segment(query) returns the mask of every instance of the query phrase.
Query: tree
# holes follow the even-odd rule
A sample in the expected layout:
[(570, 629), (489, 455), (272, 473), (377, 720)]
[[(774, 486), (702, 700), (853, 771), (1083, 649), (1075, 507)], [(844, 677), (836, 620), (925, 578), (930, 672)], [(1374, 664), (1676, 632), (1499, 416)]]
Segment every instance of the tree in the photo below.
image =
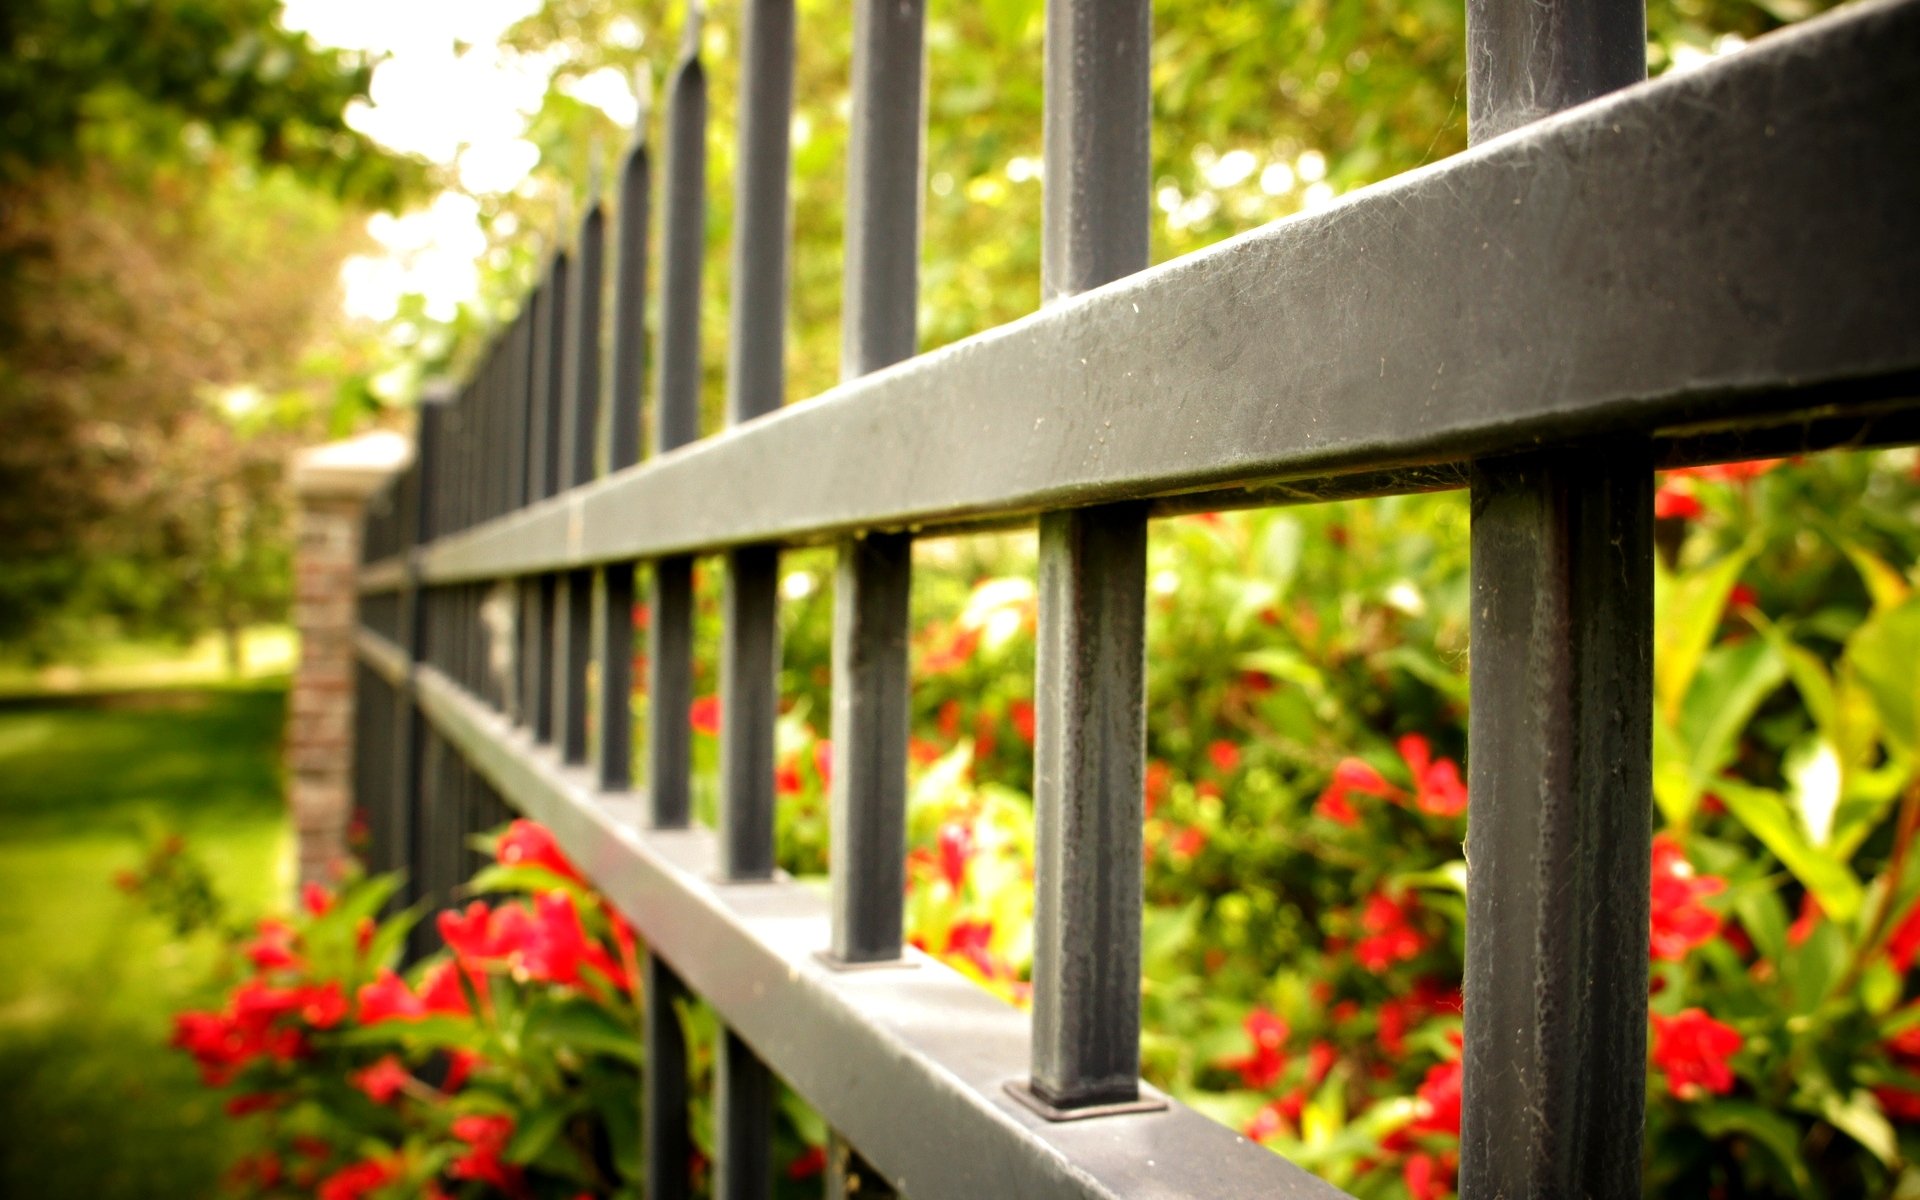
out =
[(272, 614), (286, 595), (285, 530), (272, 517), (278, 506), (279, 464), (294, 443), (321, 431), (336, 393), (355, 399), (350, 352), (310, 370), (302, 354), (335, 305), (337, 272), (367, 205), (391, 203), (420, 186), (420, 167), (380, 149), (345, 124), (345, 107), (367, 89), (370, 65), (278, 28), (278, 0), (157, 0), (97, 7), (74, 0), (26, 0), (0, 13), (0, 124), (0, 425), (9, 435), (0, 445), (0, 640), (42, 658), (65, 650), (104, 623), (139, 632), (188, 633)]

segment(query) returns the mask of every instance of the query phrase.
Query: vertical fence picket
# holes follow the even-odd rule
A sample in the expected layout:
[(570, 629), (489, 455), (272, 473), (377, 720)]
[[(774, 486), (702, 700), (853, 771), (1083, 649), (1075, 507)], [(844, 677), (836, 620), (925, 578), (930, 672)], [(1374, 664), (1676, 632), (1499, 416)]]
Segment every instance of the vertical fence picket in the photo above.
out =
[[(1047, 513), (1040, 520), (1039, 629), (1036, 666), (1034, 1013), (1030, 1094), (1050, 1113), (1138, 1102), (1144, 738), (1145, 508), (1135, 504)], [(1050, 302), (1143, 268), (1147, 261), (1150, 5), (1144, 0), (1048, 0), (1046, 50), (1043, 291)]]
[[(832, 677), (832, 959), (845, 963), (889, 961), (901, 955), (905, 843), (906, 759), (909, 725), (908, 651), (912, 545), (908, 535), (876, 533), (842, 544), (835, 585)], [(841, 376), (851, 379), (915, 354), (923, 130), (924, 9), (921, 0), (861, 0), (856, 8)]]
[[(700, 430), (700, 288), (705, 243), (707, 98), (700, 46), (703, 29), (700, 4), (690, 2), (681, 54), (667, 83), (660, 317), (657, 353), (652, 449), (657, 456), (698, 439)], [(683, 828), (690, 820), (690, 728), (693, 608), (692, 558), (678, 556), (653, 561), (650, 568), (647, 638), (648, 704), (647, 824), (654, 829)], [(650, 951), (647, 957), (644, 1026), (648, 1069), (644, 1078), (643, 1115), (648, 1197), (679, 1200), (690, 1193), (691, 1150), (686, 1044), (674, 1003), (687, 993), (671, 967)]]
[[(560, 425), (560, 479), (564, 488), (576, 487), (593, 479), (599, 403), (602, 270), (604, 215), (597, 195), (593, 195), (579, 229), (562, 350), (565, 362)], [(554, 737), (564, 763), (583, 764), (587, 761), (589, 725), (588, 669), (592, 654), (593, 570), (575, 569), (561, 573), (558, 580), (554, 634)]]
[[(1652, 658), (1652, 458), (1647, 442), (1625, 440), (1475, 464), (1471, 479), (1472, 637), (1469, 769), (1475, 816), (1469, 826), (1463, 1118), (1459, 1191), (1466, 1198), (1640, 1194), (1648, 967)], [(1472, 0), (1468, 21), (1470, 135), (1479, 142), (1551, 111), (1633, 83), (1644, 77), (1644, 12), (1639, 0), (1586, 4)]]
[[(785, 399), (784, 343), (788, 276), (788, 183), (794, 60), (795, 0), (749, 0), (744, 8), (739, 137), (736, 178), (727, 418), (736, 425), (778, 409)], [(771, 879), (774, 867), (774, 737), (777, 714), (779, 653), (778, 600), (780, 550), (776, 544), (736, 547), (727, 553), (721, 657), (720, 871), (725, 879), (738, 882)], [(738, 1036), (726, 1030), (716, 1072), (718, 1167), (716, 1193), (724, 1200), (755, 1200), (772, 1194), (772, 1077), (767, 1068)]]
[[(643, 104), (620, 176), (612, 338), (612, 393), (605, 420), (604, 468), (611, 474), (639, 461), (643, 399), (647, 233), (649, 216), (650, 164), (645, 132), (647, 115)], [(613, 792), (625, 791), (631, 784), (632, 736), (632, 667), (634, 632), (635, 568), (631, 562), (618, 562), (601, 569), (599, 591), (599, 690), (597, 762), (599, 788)]]

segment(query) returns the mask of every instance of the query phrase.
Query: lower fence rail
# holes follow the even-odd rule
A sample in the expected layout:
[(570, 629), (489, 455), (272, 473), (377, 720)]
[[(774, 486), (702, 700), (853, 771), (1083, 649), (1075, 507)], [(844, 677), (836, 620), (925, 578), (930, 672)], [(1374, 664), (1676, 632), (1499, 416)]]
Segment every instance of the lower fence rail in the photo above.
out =
[[(691, 993), (706, 1001), (767, 1066), (804, 1096), (883, 1178), (916, 1200), (1027, 1196), (1106, 1197), (1336, 1198), (1342, 1192), (1206, 1116), (1172, 1101), (1164, 1110), (1075, 1122), (1048, 1122), (1014, 1099), (1005, 1088), (1028, 1077), (1030, 1018), (931, 958), (907, 951), (916, 969), (834, 970), (817, 956), (830, 942), (831, 901), (824, 890), (786, 877), (735, 884), (718, 882), (719, 838), (707, 828), (641, 829), (645, 797), (599, 792), (589, 766), (570, 766), (435, 668), (420, 665), (411, 676), (412, 692), (429, 727), (513, 809), (543, 823)], [(400, 648), (364, 628), (357, 636), (362, 658), (397, 688), (408, 684)]]

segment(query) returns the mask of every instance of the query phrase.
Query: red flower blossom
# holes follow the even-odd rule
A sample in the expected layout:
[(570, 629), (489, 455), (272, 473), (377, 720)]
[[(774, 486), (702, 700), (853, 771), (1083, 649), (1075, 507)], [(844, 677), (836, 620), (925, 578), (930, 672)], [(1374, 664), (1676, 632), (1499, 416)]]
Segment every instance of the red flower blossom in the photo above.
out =
[(1291, 1133), (1293, 1121), (1297, 1120), (1303, 1098), (1297, 1090), (1285, 1097), (1268, 1102), (1259, 1109), (1243, 1128), (1244, 1135), (1250, 1140), (1263, 1144), (1272, 1137)]
[(1420, 811), (1433, 816), (1454, 817), (1466, 812), (1468, 804), (1468, 794), (1457, 762), (1446, 758), (1433, 758), (1429, 741), (1419, 734), (1408, 734), (1399, 739), (1397, 748), (1413, 777), (1416, 789), (1415, 802)]
[(1461, 1063), (1458, 1059), (1433, 1065), (1427, 1072), (1417, 1091), (1418, 1114), (1410, 1127), (1416, 1132), (1438, 1133), (1458, 1136), (1461, 1124), (1463, 1071)]
[(428, 1014), (462, 1016), (470, 1014), (471, 1006), (460, 978), (461, 969), (455, 962), (442, 961), (429, 968), (423, 977), (418, 992), (419, 998)]
[(1727, 1062), (1742, 1046), (1743, 1040), (1737, 1030), (1714, 1019), (1698, 1007), (1686, 1009), (1673, 1017), (1651, 1014), (1654, 1036), (1652, 1060), (1667, 1076), (1670, 1090), (1678, 1099), (1694, 1099), (1704, 1092), (1724, 1096), (1733, 1090), (1735, 1077)]
[(719, 697), (711, 694), (694, 699), (689, 708), (689, 723), (694, 731), (709, 736), (717, 736), (719, 732), (721, 712)]
[(832, 778), (832, 743), (830, 739), (821, 738), (814, 745), (814, 765), (823, 790), (831, 788)]
[(1694, 494), (1692, 483), (1686, 480), (1661, 481), (1655, 492), (1654, 505), (1654, 515), (1656, 519), (1695, 519), (1704, 512), (1704, 507)]
[(1916, 957), (1920, 955), (1920, 904), (1915, 904), (1908, 912), (1889, 939), (1887, 949), (1890, 960), (1897, 971), (1904, 975), (1910, 970)]
[(1244, 1086), (1257, 1090), (1265, 1090), (1277, 1082), (1286, 1065), (1285, 1044), (1290, 1035), (1289, 1027), (1282, 1018), (1263, 1008), (1256, 1007), (1244, 1019), (1243, 1026), (1252, 1042), (1252, 1051), (1247, 1055), (1223, 1061), (1222, 1065), (1239, 1072)]
[(1241, 761), (1241, 752), (1236, 745), (1226, 739), (1218, 739), (1211, 742), (1207, 749), (1208, 756), (1215, 769), (1222, 774), (1230, 773), (1237, 769)]
[(503, 866), (530, 866), (543, 868), (565, 879), (578, 883), (585, 883), (584, 877), (563, 853), (549, 831), (538, 823), (523, 819), (512, 821), (496, 846), (496, 859)]
[(475, 900), (469, 904), (464, 913), (451, 909), (440, 912), (435, 920), (443, 941), (461, 961), (475, 961), (498, 956), (491, 935), (493, 913), (484, 901)]
[(1457, 1155), (1450, 1152), (1436, 1154), (1422, 1151), (1410, 1155), (1403, 1164), (1402, 1175), (1410, 1200), (1441, 1200), (1453, 1194), (1455, 1174), (1457, 1170)]
[(1355, 955), (1359, 962), (1370, 970), (1382, 971), (1394, 963), (1415, 957), (1426, 947), (1426, 938), (1410, 923), (1418, 910), (1417, 900), (1410, 894), (1397, 902), (1381, 892), (1367, 898), (1361, 919), (1362, 937), (1354, 944)]
[(1812, 892), (1805, 892), (1802, 897), (1801, 907), (1798, 915), (1787, 931), (1787, 941), (1790, 946), (1797, 947), (1803, 944), (1812, 934), (1822, 915), (1822, 909)]
[(1307, 1064), (1307, 1082), (1313, 1086), (1318, 1086), (1324, 1079), (1338, 1060), (1338, 1054), (1332, 1044), (1324, 1040), (1316, 1040), (1309, 1045)]
[(797, 758), (789, 755), (776, 769), (775, 781), (776, 793), (783, 796), (797, 795), (803, 791), (804, 783)]
[(332, 907), (334, 900), (333, 894), (321, 884), (309, 881), (303, 886), (301, 895), (302, 905), (309, 914), (315, 917), (323, 916)]
[(994, 930), (992, 921), (967, 919), (954, 922), (949, 928), (944, 955), (961, 958), (975, 966), (986, 978), (996, 978), (1003, 973), (999, 965), (992, 957), (989, 950)]
[(963, 888), (967, 875), (969, 862), (975, 851), (970, 826), (957, 822), (949, 822), (942, 825), (938, 834), (941, 875), (956, 894)]
[(820, 1146), (809, 1146), (803, 1153), (790, 1162), (786, 1170), (787, 1178), (794, 1181), (801, 1181), (817, 1177), (823, 1173), (827, 1164), (826, 1150)]
[(1008, 707), (1009, 716), (1020, 737), (1030, 745), (1034, 743), (1036, 735), (1036, 713), (1032, 704), (1024, 700), (1013, 700)]
[(267, 918), (259, 921), (257, 938), (247, 947), (246, 954), (256, 968), (262, 971), (298, 967), (300, 959), (293, 951), (297, 936), (291, 926), (275, 918)]
[(1173, 858), (1183, 862), (1192, 859), (1206, 846), (1207, 837), (1203, 829), (1197, 826), (1188, 826), (1182, 828), (1176, 833), (1170, 846), (1170, 852)]
[(450, 1165), (449, 1174), (454, 1178), (490, 1184), (511, 1194), (520, 1192), (523, 1187), (522, 1168), (502, 1161), (501, 1156), (513, 1133), (514, 1123), (512, 1117), (496, 1115), (468, 1115), (456, 1119), (451, 1126), (452, 1135), (469, 1146), (469, 1150)]
[(1152, 816), (1157, 808), (1168, 797), (1173, 781), (1173, 773), (1171, 767), (1161, 760), (1151, 759), (1146, 763), (1144, 785), (1145, 815)]
[(229, 1098), (224, 1105), (226, 1115), (233, 1118), (239, 1118), (258, 1112), (271, 1110), (279, 1105), (281, 1099), (279, 1095), (274, 1093), (246, 1093)]
[(395, 1055), (387, 1055), (368, 1067), (353, 1073), (349, 1077), (352, 1084), (377, 1104), (389, 1104), (413, 1078)]
[(468, 1050), (455, 1050), (449, 1056), (446, 1075), (440, 1086), (441, 1090), (449, 1093), (457, 1091), (463, 1086), (476, 1068), (484, 1063), (484, 1059), (476, 1052)]
[(383, 1187), (400, 1179), (402, 1174), (401, 1161), (397, 1156), (391, 1158), (362, 1160), (346, 1167), (323, 1180), (318, 1187), (318, 1200), (360, 1200)]
[(382, 968), (374, 981), (363, 985), (358, 993), (359, 1019), (362, 1024), (376, 1024), (391, 1020), (408, 1022), (421, 1020), (427, 1015), (425, 1005), (391, 969)]
[(346, 1017), (348, 1012), (348, 1003), (341, 985), (338, 981), (330, 981), (323, 985), (314, 985), (301, 989), (300, 1018), (316, 1029), (331, 1029)]
[(1872, 1089), (1884, 1112), (1889, 1119), (1903, 1123), (1920, 1124), (1920, 1092), (1883, 1084)]
[(950, 740), (957, 738), (962, 715), (961, 707), (957, 699), (949, 699), (942, 704), (937, 717), (937, 727), (944, 737)]
[(1653, 838), (1650, 949), (1652, 959), (1675, 962), (1682, 961), (1691, 949), (1713, 938), (1721, 928), (1721, 917), (1699, 901), (1724, 890), (1726, 881), (1712, 876), (1697, 876), (1678, 842), (1664, 831)]

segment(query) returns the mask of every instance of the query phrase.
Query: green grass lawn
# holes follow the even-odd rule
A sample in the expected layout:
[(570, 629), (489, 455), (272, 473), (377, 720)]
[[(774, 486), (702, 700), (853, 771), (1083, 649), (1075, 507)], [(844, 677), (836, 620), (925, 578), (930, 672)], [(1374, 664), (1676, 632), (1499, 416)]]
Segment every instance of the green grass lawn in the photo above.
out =
[(0, 1196), (41, 1198), (200, 1197), (213, 1195), (231, 1135), (218, 1098), (201, 1088), (190, 1061), (165, 1046), (172, 1012), (194, 1003), (216, 1004), (211, 938), (183, 944), (111, 883), (114, 872), (135, 866), (159, 835), (178, 831), (209, 868), (236, 916), (252, 916), (275, 904), (286, 885), (288, 850), (278, 762), (285, 682), (254, 680), (232, 686), (0, 700), (0, 977)]

